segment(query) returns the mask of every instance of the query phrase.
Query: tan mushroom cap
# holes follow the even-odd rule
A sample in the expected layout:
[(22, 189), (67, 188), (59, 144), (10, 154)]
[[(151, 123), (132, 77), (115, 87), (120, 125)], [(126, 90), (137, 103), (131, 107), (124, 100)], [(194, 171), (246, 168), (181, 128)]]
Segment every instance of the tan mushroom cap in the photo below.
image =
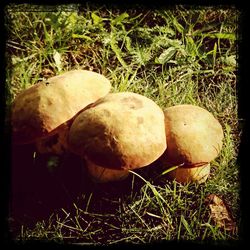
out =
[(94, 182), (99, 183), (104, 183), (123, 180), (128, 177), (129, 173), (129, 171), (125, 170), (119, 170), (107, 168), (102, 167), (96, 164), (95, 164), (86, 158), (85, 161), (87, 166), (88, 172)]
[(164, 118), (164, 114), (162, 110), (155, 102), (148, 98), (138, 94), (130, 92), (122, 92), (118, 93), (111, 93), (100, 99), (89, 108), (79, 114), (73, 122), (69, 132), (69, 146), (71, 150), (77, 154), (86, 156), (93, 163), (102, 167), (125, 170), (138, 168), (148, 165), (160, 157), (166, 148), (166, 142)]
[(110, 91), (111, 87), (109, 80), (102, 75), (97, 73), (85, 70), (73, 70), (62, 74), (48, 79), (48, 80), (40, 82), (33, 86), (21, 92), (14, 100), (12, 108), (12, 121), (13, 141), (16, 143), (28, 143), (33, 142), (39, 138), (43, 138), (53, 131), (61, 125), (71, 119), (72, 117), (86, 106), (94, 102), (99, 98), (105, 96)]
[(200, 107), (192, 105), (175, 105), (177, 106), (170, 107), (164, 110), (166, 131), (166, 135), (168, 146), (162, 157), (163, 161), (169, 166), (184, 164), (187, 167), (193, 167), (206, 164), (210, 162), (216, 158), (221, 150), (223, 142), (223, 130), (221, 125), (217, 119), (208, 111)]

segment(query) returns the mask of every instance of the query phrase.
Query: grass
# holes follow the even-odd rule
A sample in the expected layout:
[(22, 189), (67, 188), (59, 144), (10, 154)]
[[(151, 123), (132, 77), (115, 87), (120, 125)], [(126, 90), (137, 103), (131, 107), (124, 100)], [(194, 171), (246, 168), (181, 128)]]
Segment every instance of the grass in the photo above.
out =
[[(218, 240), (240, 240), (239, 230), (232, 232), (218, 228), (211, 220), (208, 207), (205, 202), (207, 195), (216, 194), (225, 200), (239, 229), (241, 223), (240, 212), (240, 190), (239, 167), (237, 160), (241, 131), (239, 127), (237, 90), (236, 86), (237, 74), (237, 44), (239, 11), (232, 7), (225, 8), (176, 6), (169, 8), (149, 9), (145, 7), (129, 8), (86, 4), (82, 5), (54, 6), (52, 12), (46, 7), (35, 13), (30, 5), (11, 5), (6, 8), (5, 22), (8, 35), (6, 43), (6, 54), (7, 62), (6, 75), (7, 105), (10, 106), (17, 93), (31, 86), (37, 82), (68, 70), (81, 68), (102, 73), (111, 80), (113, 92), (132, 91), (146, 96), (154, 100), (163, 109), (169, 106), (186, 103), (198, 105), (212, 112), (222, 125), (225, 137), (223, 148), (219, 157), (212, 162), (212, 172), (206, 183), (200, 185), (192, 184), (182, 185), (174, 181), (167, 180), (158, 162), (131, 173), (129, 178), (119, 183), (111, 184), (94, 184), (88, 179), (80, 162), (72, 156), (64, 156), (56, 162), (60, 169), (50, 172), (46, 170), (49, 160), (44, 156), (31, 157), (33, 148), (28, 158), (32, 163), (28, 173), (23, 170), (20, 178), (26, 178), (27, 185), (22, 183), (19, 187), (26, 186), (15, 197), (21, 200), (13, 205), (19, 218), (13, 211), (10, 215), (10, 230), (14, 239), (19, 241), (40, 240), (74, 243), (85, 245), (111, 244), (127, 242), (132, 243), (149, 243), (167, 240), (193, 240), (197, 241)], [(64, 170), (76, 165), (76, 171), (83, 171), (81, 178), (69, 170)], [(30, 195), (33, 191), (36, 192), (29, 201), (19, 197)], [(35, 179), (36, 184), (32, 186), (30, 179)], [(29, 215), (31, 209), (38, 214)], [(25, 208), (16, 208), (22, 203)], [(40, 209), (43, 214), (38, 216)]]

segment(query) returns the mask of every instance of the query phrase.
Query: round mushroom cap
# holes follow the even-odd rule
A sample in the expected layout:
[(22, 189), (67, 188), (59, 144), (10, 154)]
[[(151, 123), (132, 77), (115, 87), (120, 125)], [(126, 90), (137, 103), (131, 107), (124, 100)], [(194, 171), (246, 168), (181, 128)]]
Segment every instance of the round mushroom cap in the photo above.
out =
[(50, 133), (61, 125), (69, 120), (81, 110), (89, 104), (94, 102), (99, 98), (105, 96), (110, 91), (111, 87), (109, 80), (102, 75), (97, 73), (85, 70), (73, 70), (63, 74), (49, 78), (48, 80), (40, 82), (29, 88), (21, 92), (15, 99), (12, 106), (12, 134), (14, 143), (30, 143), (35, 141), (40, 138), (47, 137), (49, 133)]
[(166, 166), (170, 166), (183, 164), (186, 166), (203, 165), (210, 162), (216, 158), (221, 150), (223, 142), (223, 130), (221, 125), (217, 119), (208, 111), (200, 107), (192, 105), (175, 105), (164, 110), (165, 119), (166, 135), (168, 147), (162, 156), (162, 159)]
[(99, 183), (104, 183), (123, 180), (128, 177), (129, 173), (129, 171), (124, 170), (120, 170), (112, 169), (105, 167), (105, 168), (95, 164), (86, 158), (85, 157), (85, 161), (87, 166), (88, 172), (94, 182)]
[(168, 177), (173, 180), (174, 179), (178, 182), (185, 184), (189, 182), (195, 182), (199, 184), (200, 184), (206, 181), (210, 173), (210, 163), (197, 167), (178, 167), (178, 168), (173, 170), (168, 173)]
[(75, 153), (82, 156), (84, 155), (95, 164), (104, 167), (127, 170), (142, 167), (148, 165), (160, 157), (166, 148), (166, 142), (164, 118), (164, 114), (162, 110), (155, 102), (148, 98), (138, 94), (130, 92), (122, 92), (118, 93), (111, 93), (100, 99), (89, 108), (80, 113), (73, 122), (69, 132), (69, 139), (68, 141), (70, 150)]

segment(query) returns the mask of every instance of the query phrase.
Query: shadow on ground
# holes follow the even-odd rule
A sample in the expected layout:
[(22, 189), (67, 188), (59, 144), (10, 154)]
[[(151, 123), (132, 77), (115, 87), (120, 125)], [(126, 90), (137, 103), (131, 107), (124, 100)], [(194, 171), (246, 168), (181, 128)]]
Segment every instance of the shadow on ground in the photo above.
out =
[(45, 220), (49, 218), (52, 213), (57, 213), (63, 208), (68, 212), (73, 206), (74, 202), (83, 209), (86, 209), (87, 198), (91, 196), (91, 202), (89, 206), (90, 211), (102, 213), (109, 213), (116, 212), (119, 204), (116, 201), (124, 195), (131, 194), (131, 191), (136, 192), (144, 182), (138, 180), (135, 187), (132, 183), (132, 174), (126, 179), (122, 181), (104, 184), (99, 184), (92, 182), (80, 158), (69, 153), (62, 156), (48, 155), (34, 155), (35, 149), (33, 145), (22, 145), (20, 146), (13, 146), (11, 154), (11, 175), (9, 217), (9, 230), (12, 238), (14, 239), (20, 234), (22, 225), (26, 228), (33, 228), (38, 221)]

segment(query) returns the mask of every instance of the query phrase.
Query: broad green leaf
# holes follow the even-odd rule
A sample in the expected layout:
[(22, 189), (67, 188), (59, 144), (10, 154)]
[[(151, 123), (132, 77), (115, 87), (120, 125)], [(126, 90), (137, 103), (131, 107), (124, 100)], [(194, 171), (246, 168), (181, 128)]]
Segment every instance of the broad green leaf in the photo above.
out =
[(93, 19), (93, 23), (96, 25), (98, 25), (102, 23), (103, 19), (97, 15), (93, 12), (91, 14), (91, 18)]
[(169, 47), (169, 48), (163, 51), (159, 57), (155, 59), (155, 62), (160, 64), (164, 64), (168, 62), (174, 55), (176, 51), (176, 48), (174, 47)]
[(191, 56), (196, 56), (197, 54), (197, 48), (195, 43), (192, 37), (188, 36), (185, 37), (186, 43), (186, 48), (188, 52)]
[(73, 27), (77, 22), (78, 15), (74, 12), (71, 14), (70, 14), (67, 21), (68, 21), (68, 25), (69, 27)]
[(184, 29), (184, 27), (175, 19), (177, 18), (173, 18), (173, 20), (172, 20), (174, 25), (176, 28), (178, 32), (183, 33)]
[(123, 20), (129, 17), (128, 13), (125, 12), (123, 13), (117, 17), (113, 20), (112, 21), (111, 20), (112, 24), (116, 25), (122, 23)]

